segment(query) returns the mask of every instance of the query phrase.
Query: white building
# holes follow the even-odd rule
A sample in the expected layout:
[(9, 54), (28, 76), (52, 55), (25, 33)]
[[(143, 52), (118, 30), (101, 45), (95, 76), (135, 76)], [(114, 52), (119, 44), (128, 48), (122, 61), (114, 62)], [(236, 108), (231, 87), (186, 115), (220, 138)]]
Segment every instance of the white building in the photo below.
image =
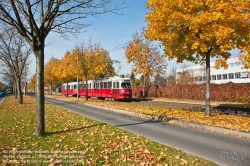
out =
[[(237, 83), (250, 83), (250, 74), (248, 69), (243, 69), (243, 66), (241, 62), (236, 58), (231, 58), (227, 60), (228, 66), (227, 70), (223, 68), (217, 69), (214, 68), (215, 64), (215, 62), (210, 63), (210, 77), (211, 83), (215, 83), (217, 84), (230, 82)], [(187, 72), (187, 70), (194, 79), (195, 83), (204, 83), (205, 81), (205, 76), (206, 74), (205, 69), (205, 65), (195, 65), (197, 66), (192, 66), (184, 68), (181, 68), (176, 70), (176, 73), (177, 81), (178, 79), (184, 71)]]

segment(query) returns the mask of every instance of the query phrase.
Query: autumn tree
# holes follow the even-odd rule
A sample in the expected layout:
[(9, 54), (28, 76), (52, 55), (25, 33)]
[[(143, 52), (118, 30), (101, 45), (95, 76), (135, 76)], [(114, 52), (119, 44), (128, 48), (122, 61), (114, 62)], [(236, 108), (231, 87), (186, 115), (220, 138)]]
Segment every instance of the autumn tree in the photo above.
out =
[(166, 84), (167, 81), (163, 76), (159, 75), (155, 75), (154, 78), (154, 83), (153, 81), (154, 85), (159, 86), (167, 85)]
[(198, 0), (194, 0), (190, 1), (182, 0), (173, 1), (169, 0), (147, 0), (147, 7), (150, 11), (146, 14), (145, 19), (148, 24), (144, 32), (144, 34), (147, 39), (160, 41), (164, 47), (165, 56), (166, 56), (170, 59), (176, 58), (178, 62), (183, 62), (185, 60), (196, 62), (205, 62), (206, 66), (206, 108), (205, 115), (206, 117), (210, 116), (210, 58), (214, 57), (220, 60), (217, 64), (219, 67), (221, 62), (225, 62), (231, 55), (230, 50), (237, 48), (240, 50), (245, 51), (249, 43), (249, 11), (250, 1), (240, 0), (236, 1)]
[(16, 33), (14, 29), (10, 30), (7, 30), (3, 33), (0, 34), (0, 59), (2, 66), (2, 71), (9, 75), (15, 83), (15, 84), (17, 88), (18, 100), (19, 104), (22, 104), (23, 102), (22, 90), (21, 83), (24, 72), (29, 63), (29, 57), (31, 53), (31, 51), (24, 40), (20, 35)]
[(243, 54), (242, 52), (238, 58), (242, 63), (244, 68), (246, 69), (250, 69), (250, 56), (249, 52), (243, 52)]
[[(58, 66), (57, 71), (56, 69), (53, 73), (53, 75), (57, 78), (62, 82), (66, 82), (67, 83), (71, 81), (73, 79), (71, 78), (76, 78), (78, 74), (77, 69), (77, 56), (76, 54), (72, 54), (71, 51), (66, 51), (66, 52), (63, 57), (58, 61), (54, 61), (57, 62), (56, 66)], [(68, 83), (66, 87), (67, 89), (68, 87)], [(66, 93), (67, 98), (68, 96), (68, 94)], [(69, 91), (65, 91), (67, 92)]]
[[(59, 64), (59, 59), (52, 57), (46, 64), (44, 68), (44, 81), (50, 88), (50, 94), (52, 94), (52, 83), (57, 81), (58, 79), (58, 70), (60, 63)], [(48, 92), (49, 94), (49, 91)]]
[(84, 80), (86, 81), (86, 100), (88, 100), (88, 80), (90, 79), (94, 79), (101, 76), (113, 76), (114, 74), (114, 69), (112, 66), (112, 62), (109, 55), (108, 51), (107, 51), (99, 44), (92, 44), (90, 40), (87, 45), (84, 43), (80, 43), (72, 52), (72, 53), (77, 60), (78, 63), (75, 65), (78, 67), (77, 72), (80, 77)]
[(176, 83), (176, 67), (172, 67), (169, 74), (168, 75), (166, 79), (167, 79), (167, 85), (175, 85)]
[(36, 93), (36, 74), (34, 74), (31, 78), (28, 84), (28, 87), (32, 89), (34, 93), (35, 91)]
[(124, 3), (112, 5), (112, 0), (65, 0), (60, 0), (56, 1), (52, 0), (17, 0), (1, 0), (0, 5), (0, 19), (1, 23), (5, 23), (15, 28), (25, 39), (30, 46), (36, 58), (37, 93), (36, 94), (37, 99), (36, 102), (36, 135), (41, 135), (45, 133), (44, 114), (44, 54), (45, 40), (49, 33), (52, 32), (60, 33), (62, 36), (67, 37), (67, 34), (75, 34), (79, 32), (83, 28), (89, 25), (79, 19), (84, 19), (90, 16), (95, 16), (109, 12), (113, 13), (117, 13), (120, 9), (124, 7)]
[(184, 63), (183, 63), (181, 67), (181, 72), (180, 70), (177, 74), (177, 83), (180, 84), (184, 85), (188, 84), (192, 84), (196, 83), (194, 81), (195, 77), (194, 79), (194, 73), (191, 69), (190, 71), (190, 66), (189, 66)]
[[(167, 62), (166, 62), (164, 57), (160, 54), (160, 48), (151, 44), (149, 40), (145, 39), (142, 35), (137, 34), (136, 32), (132, 37), (132, 41), (128, 44), (125, 50), (125, 55), (127, 59), (128, 63), (132, 63), (133, 64), (132, 71), (136, 74), (142, 74), (144, 77), (145, 81), (151, 79), (149, 78), (155, 74), (164, 74), (167, 66)], [(144, 84), (143, 93), (143, 97), (145, 97), (145, 86)]]

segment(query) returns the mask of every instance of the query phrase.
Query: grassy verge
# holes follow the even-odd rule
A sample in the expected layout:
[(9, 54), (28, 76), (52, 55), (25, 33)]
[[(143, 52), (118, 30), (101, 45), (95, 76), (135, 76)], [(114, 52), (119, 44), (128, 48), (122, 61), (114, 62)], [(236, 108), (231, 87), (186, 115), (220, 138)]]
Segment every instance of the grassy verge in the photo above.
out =
[[(182, 110), (174, 108), (168, 108), (160, 106), (153, 106), (141, 105), (140, 102), (119, 102), (98, 100), (94, 99), (90, 99), (86, 102), (84, 98), (79, 98), (79, 100), (75, 97), (70, 97), (66, 98), (65, 96), (52, 95), (49, 95), (50, 97), (59, 98), (72, 101), (81, 102), (97, 105), (106, 107), (110, 107), (120, 109), (136, 112), (145, 114), (149, 114), (157, 116), (168, 117), (166, 118), (172, 119), (176, 119), (195, 123), (202, 124), (219, 127), (226, 128), (233, 130), (246, 132), (250, 133), (250, 117), (239, 116), (229, 115), (213, 115), (209, 117), (204, 117), (204, 112), (188, 111)], [(173, 121), (175, 124), (174, 120)]]
[(134, 134), (132, 134), (114, 127), (85, 117), (52, 105), (46, 103), (45, 108), (46, 135), (39, 137), (35, 136), (35, 99), (28, 97), (24, 97), (24, 104), (19, 105), (13, 96), (7, 96), (0, 108), (0, 127), (0, 165), (158, 165), (210, 165), (216, 165), (211, 162), (198, 157), (193, 156), (149, 140)]

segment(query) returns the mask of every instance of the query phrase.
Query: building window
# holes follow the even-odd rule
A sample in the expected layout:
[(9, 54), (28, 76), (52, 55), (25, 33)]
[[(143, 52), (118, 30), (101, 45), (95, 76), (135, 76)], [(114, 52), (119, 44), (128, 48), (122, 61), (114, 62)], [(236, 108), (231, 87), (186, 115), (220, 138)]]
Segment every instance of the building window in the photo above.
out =
[(228, 66), (230, 67), (234, 67), (234, 63), (229, 63)]
[(240, 62), (235, 62), (235, 66), (239, 66), (243, 64)]
[(242, 78), (248, 78), (248, 72), (242, 72), (241, 77)]
[(241, 74), (242, 73), (238, 72), (236, 73), (235, 74), (235, 79), (237, 79), (241, 78)]
[(212, 80), (216, 80), (216, 75), (212, 75)]
[(233, 73), (229, 73), (228, 75), (229, 79), (234, 79), (234, 74)]
[(222, 74), (223, 81), (224, 80), (228, 79), (227, 78), (227, 74)]
[(221, 74), (218, 74), (217, 76), (217, 80), (221, 80)]
[(196, 78), (195, 76), (195, 82), (198, 82), (199, 81), (197, 76)]

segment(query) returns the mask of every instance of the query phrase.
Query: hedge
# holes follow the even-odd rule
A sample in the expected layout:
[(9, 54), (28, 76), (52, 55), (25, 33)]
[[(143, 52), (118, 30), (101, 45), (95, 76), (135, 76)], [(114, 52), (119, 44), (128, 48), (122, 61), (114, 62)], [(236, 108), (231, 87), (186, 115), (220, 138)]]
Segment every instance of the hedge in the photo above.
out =
[[(205, 100), (206, 89), (206, 85), (204, 84), (191, 84), (185, 85), (175, 84), (177, 85), (165, 86), (153, 86), (155, 85), (147, 86), (145, 88), (145, 97), (163, 98), (178, 99), (199, 100)], [(210, 87), (210, 97), (211, 101), (226, 102), (231, 102), (250, 103), (250, 83), (235, 83), (229, 82), (231, 83), (217, 84), (211, 84)], [(133, 91), (132, 89), (133, 97), (135, 97), (133, 98), (142, 97), (143, 91), (143, 86), (133, 86)]]

